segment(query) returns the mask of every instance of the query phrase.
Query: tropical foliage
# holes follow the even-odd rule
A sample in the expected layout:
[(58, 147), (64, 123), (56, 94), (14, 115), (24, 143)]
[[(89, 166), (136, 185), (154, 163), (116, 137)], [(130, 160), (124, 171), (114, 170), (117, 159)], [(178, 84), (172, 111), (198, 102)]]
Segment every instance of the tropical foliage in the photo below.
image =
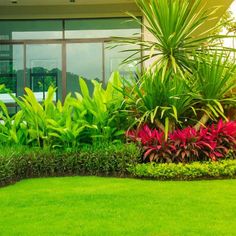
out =
[(137, 81), (136, 77), (125, 81), (125, 89), (120, 90), (124, 95), (127, 107), (131, 115), (135, 118), (135, 122), (138, 126), (144, 123), (146, 123), (159, 128), (167, 134), (177, 128), (182, 128), (191, 125), (198, 129), (209, 121), (216, 122), (221, 118), (228, 121), (227, 110), (230, 106), (235, 109), (236, 103), (236, 94), (232, 92), (236, 87), (235, 77), (236, 69), (236, 64), (232, 64), (231, 57), (225, 57), (223, 53), (213, 55), (204, 55), (200, 58), (196, 56), (195, 61), (196, 68), (187, 77), (183, 77), (169, 69), (164, 74), (162, 69), (153, 71), (149, 70), (139, 76)]
[(73, 148), (77, 147), (82, 143), (92, 143), (98, 141), (113, 141), (124, 134), (124, 130), (128, 127), (119, 112), (122, 108), (123, 100), (123, 95), (116, 90), (115, 87), (120, 87), (121, 83), (120, 78), (118, 73), (114, 73), (108, 83), (105, 90), (100, 83), (93, 81), (94, 89), (91, 96), (85, 81), (81, 78), (79, 82), (81, 89), (81, 94), (77, 93), (75, 98), (68, 94), (63, 104), (59, 101), (55, 104), (53, 100), (55, 92), (55, 88), (51, 87), (49, 88), (46, 99), (42, 103), (38, 102), (33, 92), (28, 88), (25, 89), (26, 93), (23, 97), (19, 98), (12, 96), (21, 109), (12, 117), (9, 116), (7, 106), (2, 102), (0, 102), (1, 111), (0, 116), (3, 121), (0, 126), (1, 143), (11, 143), (43, 147), (54, 147)]
[(175, 75), (170, 71), (162, 78), (162, 71), (148, 71), (140, 76), (137, 82), (133, 79), (125, 81), (125, 89), (120, 91), (123, 92), (127, 106), (127, 109), (131, 112), (129, 113), (135, 117), (135, 121), (139, 126), (143, 123), (149, 123), (158, 127), (164, 131), (167, 132), (175, 128), (176, 123), (180, 125), (184, 123), (185, 115), (188, 113), (193, 102), (190, 94), (190, 90), (188, 85), (185, 80), (181, 79), (181, 76)]
[[(138, 57), (135, 60), (146, 61), (152, 58), (152, 67), (164, 68), (163, 72), (168, 68), (172, 68), (177, 73), (185, 73), (187, 70), (191, 72), (194, 61), (192, 57), (193, 51), (198, 53), (199, 56), (200, 54), (214, 50), (222, 49), (222, 44), (216, 44), (216, 40), (226, 37), (225, 35), (211, 34), (221, 27), (220, 23), (209, 29), (201, 30), (206, 22), (213, 20), (218, 7), (212, 8), (206, 8), (206, 1), (200, 0), (191, 1), (187, 0), (152, 0), (148, 1), (144, 0), (135, 0), (143, 15), (145, 20), (144, 22), (133, 15), (130, 15), (148, 32), (149, 32), (153, 39), (126, 38), (116, 38), (117, 41), (124, 44), (138, 45), (137, 49), (131, 49), (130, 51)], [(139, 57), (141, 49), (143, 52), (142, 58)], [(133, 60), (132, 56), (125, 61)], [(224, 48), (224, 50), (230, 50), (225, 48)]]
[[(186, 162), (198, 160), (219, 160), (228, 154), (231, 149), (235, 153), (235, 123), (229, 115), (236, 106), (236, 64), (234, 58), (232, 58), (230, 49), (222, 47), (219, 40), (226, 36), (214, 34), (221, 25), (219, 24), (205, 31), (200, 30), (202, 26), (214, 17), (215, 9), (207, 9), (203, 0), (190, 1), (186, 0), (135, 0), (146, 19), (143, 24), (138, 18), (134, 17), (147, 31), (153, 35), (154, 41), (136, 38), (116, 38), (120, 43), (133, 44), (128, 51), (133, 54), (124, 61), (128, 63), (137, 60), (147, 62), (150, 58), (152, 62), (150, 68), (143, 69), (141, 73), (126, 73), (122, 78), (117, 71), (112, 75), (105, 88), (97, 81), (92, 81), (93, 87), (93, 93), (89, 91), (86, 81), (80, 77), (79, 82), (81, 92), (74, 95), (68, 94), (63, 102), (59, 101), (54, 102), (56, 88), (50, 86), (46, 98), (42, 103), (38, 102), (34, 94), (29, 88), (25, 88), (25, 96), (18, 98), (10, 94), (20, 109), (13, 117), (9, 115), (6, 105), (0, 101), (0, 144), (16, 144), (55, 149), (77, 149), (83, 144), (92, 144), (112, 142), (125, 142), (125, 130), (129, 139), (137, 143), (141, 142), (144, 152), (144, 161), (169, 162)], [(141, 50), (145, 51), (142, 58), (137, 58)], [(0, 91), (5, 88), (0, 85)]]
[(191, 127), (187, 127), (181, 130), (176, 130), (172, 133), (170, 133), (166, 141), (164, 137), (164, 132), (154, 129), (150, 129), (147, 124), (137, 130), (129, 130), (126, 134), (129, 139), (135, 142), (140, 143), (144, 151), (144, 160), (159, 162), (182, 162), (184, 163), (196, 161), (211, 160), (215, 161), (222, 158), (226, 157), (230, 151), (236, 149), (236, 121), (224, 123), (221, 119), (216, 125), (213, 124), (205, 128), (203, 127), (198, 131)]
[(228, 106), (233, 106), (235, 109), (236, 103), (236, 94), (232, 92), (236, 87), (236, 65), (229, 56), (224, 53), (219, 54), (215, 51), (214, 55), (204, 55), (198, 59), (196, 57), (196, 70), (193, 71), (193, 75), (190, 82), (191, 96), (194, 102), (196, 109), (202, 116), (196, 127), (200, 128), (200, 125), (205, 125), (209, 118), (210, 120), (217, 121), (221, 117), (227, 120), (227, 118), (225, 115), (225, 109)]
[(165, 132), (165, 137), (177, 127), (182, 128), (190, 125), (198, 129), (209, 122), (216, 122), (221, 118), (228, 120), (229, 110), (235, 109), (236, 103), (236, 96), (235, 92), (236, 84), (236, 73), (235, 60), (231, 56), (230, 52), (234, 50), (222, 46), (219, 40), (229, 36), (225, 35), (213, 34), (217, 29), (222, 27), (222, 24), (217, 24), (213, 27), (202, 31), (203, 25), (214, 18), (214, 14), (217, 8), (206, 9), (206, 2), (202, 0), (191, 1), (187, 0), (162, 0), (158, 1), (154, 0), (147, 1), (143, 0), (136, 0), (137, 4), (145, 17), (144, 23), (134, 16), (133, 17), (153, 36), (153, 40), (134, 38), (115, 38), (119, 43), (117, 46), (124, 44), (133, 44), (139, 46), (135, 49), (127, 50), (133, 52), (133, 56), (126, 59), (125, 62), (133, 61), (135, 56), (142, 50), (144, 51), (142, 58), (135, 58), (141, 62), (151, 60), (150, 68), (144, 69), (142, 75), (138, 76), (138, 82), (135, 74), (133, 83), (126, 82), (126, 89), (124, 92), (129, 109), (135, 118), (137, 124), (147, 123), (152, 126), (156, 126)]

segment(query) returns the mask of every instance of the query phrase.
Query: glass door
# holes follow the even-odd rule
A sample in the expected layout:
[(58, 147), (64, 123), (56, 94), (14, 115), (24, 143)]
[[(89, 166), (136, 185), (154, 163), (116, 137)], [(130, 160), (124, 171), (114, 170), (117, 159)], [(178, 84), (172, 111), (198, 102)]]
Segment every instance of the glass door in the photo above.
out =
[(31, 88), (35, 95), (38, 101), (41, 101), (46, 98), (49, 86), (53, 86), (57, 88), (57, 91), (54, 98), (55, 102), (58, 99), (62, 100), (62, 48), (61, 44), (31, 44), (26, 46), (26, 68), (27, 72), (26, 81), (26, 87)]

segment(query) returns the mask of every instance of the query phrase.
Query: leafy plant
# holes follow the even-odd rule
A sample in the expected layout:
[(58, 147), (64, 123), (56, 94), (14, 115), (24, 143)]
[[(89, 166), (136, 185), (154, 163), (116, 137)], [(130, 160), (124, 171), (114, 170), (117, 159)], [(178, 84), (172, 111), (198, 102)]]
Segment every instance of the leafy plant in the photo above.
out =
[(129, 173), (136, 177), (143, 178), (151, 178), (161, 180), (193, 180), (204, 179), (221, 178), (219, 179), (226, 178), (236, 178), (236, 160), (223, 160), (218, 162), (195, 162), (187, 164), (179, 163), (180, 164), (170, 163), (161, 163), (163, 164), (155, 163), (149, 163), (133, 165), (130, 165), (128, 169)]
[(156, 127), (165, 132), (165, 138), (167, 139), (168, 133), (178, 128), (182, 128), (190, 125), (195, 127), (198, 131), (201, 125), (206, 125), (208, 121), (216, 122), (221, 118), (227, 121), (228, 108), (235, 109), (236, 101), (236, 95), (233, 91), (236, 87), (235, 79), (236, 71), (236, 66), (228, 54), (222, 52), (207, 55), (195, 56), (195, 66), (192, 70), (192, 74), (187, 74), (183, 77), (177, 74), (172, 70), (168, 69), (164, 74), (162, 69), (152, 71), (148, 70), (138, 77), (126, 78), (124, 85), (125, 89), (119, 89), (124, 95), (128, 110), (135, 119), (135, 123), (141, 124), (146, 123)]
[(26, 142), (26, 137), (28, 132), (27, 130), (26, 123), (22, 121), (23, 115), (23, 111), (19, 111), (16, 115), (12, 116), (9, 115), (8, 109), (5, 104), (1, 101), (0, 102), (0, 121), (1, 119), (0, 126), (0, 143), (6, 144), (9, 143), (15, 143), (17, 144), (22, 143), (22, 144)]
[(89, 90), (85, 82), (81, 77), (79, 82), (81, 90), (81, 94), (76, 93), (77, 102), (81, 104), (81, 112), (85, 111), (85, 119), (90, 125), (94, 127), (91, 131), (90, 135), (94, 140), (98, 140), (111, 141), (120, 137), (124, 135), (124, 128), (127, 128), (126, 116), (120, 111), (124, 109), (124, 103), (123, 105), (124, 96), (116, 89), (122, 87), (122, 84), (120, 76), (118, 72), (114, 72), (108, 82), (105, 89), (102, 86), (102, 84), (94, 80), (92, 82), (94, 86), (93, 94), (91, 95), (89, 94)]
[(147, 160), (151, 162), (153, 161), (158, 162), (172, 162), (172, 151), (174, 151), (175, 147), (170, 145), (169, 144), (165, 139), (164, 136), (164, 132), (160, 131), (156, 129), (151, 130), (147, 125), (144, 125), (144, 126), (137, 130), (138, 131), (131, 130), (126, 133), (126, 136), (131, 140), (135, 142), (141, 143), (142, 146), (144, 151), (143, 160), (145, 161)]
[[(145, 19), (144, 23), (138, 18), (131, 14), (129, 14), (153, 36), (153, 40), (134, 38), (115, 38), (118, 43), (137, 45), (137, 49), (126, 50), (133, 52), (133, 56), (126, 59), (126, 62), (137, 60), (142, 61), (146, 61), (152, 58), (153, 63), (151, 67), (155, 67), (163, 69), (163, 73), (165, 73), (166, 69), (171, 68), (176, 73), (184, 74), (187, 71), (191, 72), (192, 68), (193, 60), (192, 56), (194, 51), (199, 53), (198, 55), (204, 54), (212, 50), (222, 49), (222, 45), (216, 43), (216, 39), (227, 37), (228, 36), (212, 34), (212, 33), (222, 26), (217, 24), (212, 28), (200, 31), (200, 28), (207, 22), (215, 18), (215, 13), (218, 8), (206, 8), (206, 2), (202, 0), (188, 1), (190, 0), (152, 0), (148, 1), (144, 0), (136, 0), (136, 2)], [(138, 57), (141, 50), (143, 51), (142, 58)], [(225, 48), (224, 50), (229, 50)]]
[(44, 148), (60, 148), (69, 149), (78, 147), (83, 143), (91, 143), (105, 141), (118, 141), (119, 138), (124, 136), (123, 127), (127, 128), (126, 116), (119, 112), (123, 107), (123, 95), (117, 91), (116, 87), (120, 87), (121, 83), (119, 73), (114, 73), (108, 83), (106, 88), (103, 88), (101, 84), (95, 81), (92, 82), (94, 86), (93, 94), (89, 95), (89, 90), (85, 81), (81, 78), (79, 82), (81, 89), (81, 94), (77, 93), (75, 98), (68, 94), (63, 104), (59, 101), (55, 104), (54, 97), (56, 89), (50, 86), (48, 90), (46, 99), (41, 104), (36, 98), (33, 92), (28, 88), (25, 89), (26, 93), (23, 97), (17, 98), (11, 94), (12, 98), (16, 101), (21, 110), (16, 113), (13, 117), (9, 116), (8, 111), (4, 103), (0, 102), (1, 111), (0, 115), (3, 121), (0, 125), (0, 131), (1, 143), (13, 143), (32, 146), (36, 146)]
[(230, 150), (236, 151), (236, 121), (232, 121), (224, 123), (221, 119), (216, 126), (214, 123), (210, 126), (205, 128), (203, 127), (198, 131), (191, 127), (187, 127), (182, 130), (176, 130), (168, 136), (167, 140), (164, 139), (164, 132), (160, 131), (156, 129), (151, 129), (146, 125), (136, 130), (127, 131), (126, 136), (132, 141), (140, 143), (143, 148), (144, 152), (144, 160), (159, 162), (181, 162), (185, 163), (200, 160), (211, 160), (215, 161), (221, 158), (226, 157)]
[(216, 121), (221, 117), (227, 120), (224, 107), (231, 106), (235, 108), (236, 104), (236, 94), (231, 92), (236, 88), (235, 76), (236, 74), (236, 64), (233, 64), (232, 60), (229, 54), (225, 57), (225, 53), (215, 53), (212, 55), (201, 55), (203, 56), (195, 59), (197, 65), (192, 77), (190, 83), (189, 87), (191, 91), (191, 96), (194, 103), (195, 110), (200, 113), (203, 117), (199, 117), (199, 121), (195, 128), (199, 128), (201, 124), (205, 125), (209, 119)]
[(48, 120), (56, 117), (56, 110), (55, 106), (53, 102), (53, 98), (55, 91), (54, 87), (50, 87), (48, 91), (48, 95), (42, 105), (37, 100), (33, 92), (29, 88), (25, 88), (26, 94), (22, 97), (20, 99), (12, 96), (20, 107), (22, 109), (16, 115), (17, 117), (20, 112), (22, 116), (21, 124), (25, 124), (25, 128), (27, 129), (26, 138), (26, 144), (40, 146), (45, 147), (49, 145), (49, 137)]
[(185, 121), (185, 117), (187, 113), (192, 113), (192, 117), (194, 114), (191, 108), (193, 102), (191, 97), (189, 93), (190, 91), (188, 85), (184, 79), (177, 75), (172, 73), (171, 69), (163, 77), (162, 70), (158, 71), (148, 71), (142, 75), (139, 76), (138, 81), (133, 79), (130, 83), (129, 79), (125, 81), (125, 89), (119, 91), (124, 94), (127, 107), (131, 115), (133, 115), (135, 119), (135, 123), (141, 124), (146, 123), (154, 125), (160, 129), (165, 132), (165, 138), (167, 138), (169, 132), (175, 129), (176, 126), (182, 126)]

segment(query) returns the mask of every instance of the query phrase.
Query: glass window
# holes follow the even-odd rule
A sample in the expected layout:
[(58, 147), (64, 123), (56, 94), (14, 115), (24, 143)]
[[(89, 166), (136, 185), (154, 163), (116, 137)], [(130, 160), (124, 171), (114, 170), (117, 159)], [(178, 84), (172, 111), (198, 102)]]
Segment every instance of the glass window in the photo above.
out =
[[(119, 52), (125, 49), (130, 49), (130, 47), (107, 49), (108, 44), (99, 42), (98, 38), (108, 38), (114, 36), (141, 36), (141, 27), (133, 20), (129, 18), (110, 18), (105, 19), (93, 19), (65, 20), (65, 35), (66, 39), (85, 38), (97, 38), (98, 42), (89, 42), (73, 43), (66, 41), (66, 89), (62, 81), (62, 44), (56, 41), (51, 44), (34, 44), (36, 43), (29, 44), (25, 41), (26, 54), (24, 59), (24, 45), (3, 44), (1, 41), (23, 40), (56, 39), (63, 39), (63, 20), (0, 20), (0, 84), (5, 84), (7, 90), (18, 96), (24, 95), (24, 86), (30, 87), (33, 91), (40, 102), (45, 98), (49, 86), (53, 85), (57, 87), (57, 93), (54, 100), (58, 99), (62, 100), (63, 91), (68, 93), (71, 92), (80, 91), (78, 81), (79, 77), (85, 78), (90, 89), (92, 92), (92, 85), (91, 80), (95, 79), (102, 82), (106, 82), (113, 71), (118, 70), (123, 74), (136, 71), (137, 67), (135, 62), (124, 65), (121, 62), (131, 54), (128, 52)], [(5, 90), (0, 95), (0, 99), (6, 103), (13, 103), (14, 101)], [(24, 71), (24, 61), (26, 61), (26, 67)]]
[(0, 21), (0, 39), (10, 39), (14, 40), (33, 39), (61, 39), (63, 35), (62, 31), (63, 29), (61, 20), (30, 20), (32, 21), (27, 20), (24, 20), (20, 21)]
[(1, 45), (0, 52), (0, 84), (4, 84), (5, 86), (5, 90), (1, 91), (0, 94), (0, 100), (7, 104), (10, 103), (14, 103), (14, 101), (8, 93), (9, 92), (16, 96), (21, 95), (23, 94), (24, 74), (23, 63), (24, 65), (23, 52), (23, 45)]
[(27, 87), (30, 87), (34, 93), (38, 101), (42, 101), (46, 97), (48, 89), (50, 85), (57, 87), (57, 92), (55, 95), (54, 100), (57, 100), (57, 98), (62, 99), (62, 71), (61, 48), (61, 44), (37, 44), (35, 45), (27, 45), (26, 50), (27, 77)]
[(79, 91), (79, 85), (78, 80), (80, 76), (86, 79), (89, 87), (92, 87), (90, 80), (95, 79), (99, 81), (103, 81), (103, 47), (102, 43), (82, 43), (80, 44), (68, 44), (67, 47), (67, 92), (72, 92)]
[(114, 46), (110, 43), (106, 43), (108, 44), (105, 44), (105, 80), (107, 81), (112, 73), (113, 72), (118, 70), (122, 76), (126, 75), (130, 73), (134, 73), (141, 69), (141, 67), (137, 60), (135, 60), (136, 57), (140, 57), (140, 54), (133, 57), (134, 61), (127, 63), (123, 63), (123, 61), (133, 54), (131, 53), (133, 52), (122, 52), (126, 50), (132, 49), (132, 46), (120, 46), (111, 48)]
[(128, 18), (115, 18), (113, 19), (90, 19), (70, 20), (66, 20), (65, 23), (65, 36), (67, 39), (80, 38), (103, 38), (115, 36), (131, 36), (135, 34), (136, 36), (141, 34), (141, 29), (140, 25), (135, 22), (135, 21)]

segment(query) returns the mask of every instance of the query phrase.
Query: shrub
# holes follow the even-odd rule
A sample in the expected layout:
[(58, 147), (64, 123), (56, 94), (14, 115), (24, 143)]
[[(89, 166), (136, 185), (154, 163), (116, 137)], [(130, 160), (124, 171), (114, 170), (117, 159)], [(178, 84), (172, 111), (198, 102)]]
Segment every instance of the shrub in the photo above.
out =
[(98, 144), (100, 145), (89, 146), (85, 146), (81, 149), (65, 152), (67, 151), (59, 152), (58, 150), (50, 151), (49, 150), (31, 149), (23, 147), (6, 147), (1, 149), (0, 158), (0, 185), (4, 185), (9, 183), (13, 183), (18, 180), (26, 178), (35, 177), (57, 176), (78, 175), (100, 175), (109, 176), (107, 175), (122, 176), (126, 174), (128, 165), (136, 165), (140, 159), (140, 151), (134, 144)]
[(139, 164), (134, 166), (129, 166), (128, 170), (130, 174), (136, 177), (147, 178), (152, 178), (162, 180), (192, 180), (196, 179), (215, 178), (236, 178), (236, 160), (223, 160), (218, 162), (206, 162), (202, 163), (198, 162), (194, 162), (190, 164), (186, 164), (178, 163), (180, 164), (168, 163), (164, 163), (160, 164), (154, 163)]
[(146, 160), (160, 162), (183, 162), (183, 163), (195, 161), (211, 160), (215, 161), (226, 156), (230, 150), (236, 151), (236, 121), (232, 121), (224, 123), (221, 119), (217, 124), (212, 124), (211, 126), (204, 128), (203, 127), (198, 131), (192, 127), (188, 127), (182, 130), (176, 130), (168, 136), (167, 141), (164, 137), (164, 132), (156, 129), (151, 129), (146, 125), (135, 131), (133, 130), (127, 132), (127, 137), (133, 141), (140, 143), (143, 148), (144, 152), (143, 158)]
[(163, 131), (171, 130), (184, 121), (186, 114), (191, 115), (191, 117), (195, 116), (193, 110), (191, 109), (192, 103), (189, 86), (181, 76), (175, 74), (170, 70), (163, 75), (163, 69), (153, 71), (146, 71), (141, 75), (129, 78), (124, 81), (124, 89), (120, 90), (124, 95), (130, 117), (131, 115), (135, 121), (140, 124), (145, 123), (151, 124), (159, 127)]

